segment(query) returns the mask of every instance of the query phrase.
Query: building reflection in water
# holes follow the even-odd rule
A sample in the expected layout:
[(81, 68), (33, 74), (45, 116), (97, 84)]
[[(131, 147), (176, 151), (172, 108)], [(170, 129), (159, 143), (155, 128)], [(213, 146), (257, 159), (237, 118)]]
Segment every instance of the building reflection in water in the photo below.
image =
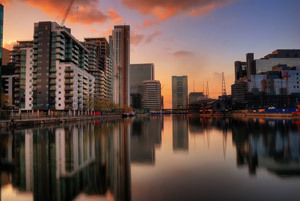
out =
[[(80, 123), (63, 126), (49, 127), (1, 132), (0, 139), (1, 194), (5, 186), (12, 185), (13, 189), (22, 194), (30, 194), (32, 200), (53, 201), (84, 200), (104, 200), (127, 201), (131, 200), (131, 163), (155, 165), (155, 149), (161, 146), (162, 142), (163, 118), (157, 117), (144, 117), (121, 121)], [(226, 143), (230, 145), (230, 150), (235, 149), (237, 167), (247, 167), (251, 175), (256, 174), (258, 168), (266, 170), (273, 174), (282, 177), (300, 176), (300, 148), (299, 121), (283, 120), (214, 119), (194, 118), (183, 116), (171, 116), (166, 122), (172, 118), (172, 127), (166, 129), (173, 132), (164, 132), (173, 137), (173, 145), (174, 155), (178, 150), (189, 151), (189, 134), (193, 135), (192, 139), (203, 139), (209, 140), (210, 131), (213, 135), (212, 139), (219, 140), (222, 136), (223, 142), (224, 158), (226, 153)], [(216, 161), (222, 166), (225, 160), (220, 160), (216, 157)], [(232, 137), (233, 146), (225, 141)], [(192, 142), (190, 152), (195, 151)], [(235, 152), (231, 151), (227, 153), (235, 156)], [(195, 135), (208, 135), (204, 138)], [(166, 136), (165, 140), (170, 138)]]
[(126, 201), (131, 199), (130, 180), (130, 173), (129, 140), (131, 127), (129, 123), (116, 121), (114, 122), (105, 122), (100, 125), (96, 123), (70, 125), (63, 127), (49, 127), (45, 128), (29, 129), (1, 135), (1, 174), (6, 173), (11, 175), (11, 181), (14, 188), (24, 192), (33, 192), (33, 200), (54, 201), (62, 201), (73, 200), (80, 196), (85, 198), (98, 196), (101, 197), (109, 196), (112, 200)]
[(281, 177), (300, 175), (300, 137), (297, 125), (290, 120), (247, 120), (243, 121), (239, 120), (240, 121), (233, 121), (232, 133), (233, 141), (236, 145), (237, 159), (237, 165), (240, 166), (248, 165), (250, 174), (256, 174), (257, 168), (263, 168)]
[(188, 123), (187, 116), (183, 115), (177, 115), (179, 116), (174, 115), (172, 118), (173, 130), (173, 150), (176, 151), (188, 151), (189, 147), (189, 142), (188, 127)]
[(158, 117), (160, 116), (156, 116), (154, 117), (144, 117), (138, 118), (132, 123), (131, 142), (130, 146), (131, 160), (132, 163), (155, 164), (155, 148), (160, 146), (161, 144), (161, 134), (163, 127), (163, 118)]

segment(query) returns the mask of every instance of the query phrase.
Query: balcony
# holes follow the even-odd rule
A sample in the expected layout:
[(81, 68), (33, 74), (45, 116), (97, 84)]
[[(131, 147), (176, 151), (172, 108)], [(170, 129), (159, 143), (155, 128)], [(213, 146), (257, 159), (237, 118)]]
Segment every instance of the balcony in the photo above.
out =
[(73, 99), (71, 98), (67, 98), (69, 99), (65, 99), (65, 103), (68, 104), (69, 102), (69, 104), (73, 103)]
[(65, 93), (65, 97), (73, 97), (73, 92), (72, 91), (70, 92)]
[(56, 84), (56, 80), (51, 79), (50, 82), (51, 85)]
[(53, 72), (57, 72), (56, 68), (50, 68), (50, 72), (55, 73)]
[(66, 69), (65, 67), (65, 72), (69, 72), (70, 73), (74, 72), (72, 68), (67, 67)]
[(73, 89), (73, 87), (71, 86), (66, 86), (65, 89), (65, 91), (72, 91)]
[(66, 73), (65, 76), (65, 78), (73, 78), (74, 76), (74, 74), (72, 73)]
[(56, 86), (51, 86), (50, 89), (50, 91), (55, 91), (56, 90)]
[(65, 83), (67, 85), (72, 85), (73, 84), (73, 80), (66, 80)]

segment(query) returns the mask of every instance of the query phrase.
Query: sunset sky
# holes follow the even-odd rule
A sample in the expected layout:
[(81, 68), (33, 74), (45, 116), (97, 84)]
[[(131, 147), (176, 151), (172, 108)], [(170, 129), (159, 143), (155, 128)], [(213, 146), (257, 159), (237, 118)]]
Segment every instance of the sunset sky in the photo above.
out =
[[(203, 91), (203, 82), (209, 81), (210, 97), (216, 97), (221, 94), (221, 72), (225, 73), (227, 93), (231, 93), (231, 85), (234, 81), (233, 64), (235, 60), (245, 60), (246, 52), (255, 52), (255, 58), (260, 58), (276, 49), (283, 49), (287, 48), (300, 49), (300, 11), (300, 0), (76, 0), (65, 25), (72, 29), (72, 34), (81, 41), (85, 37), (107, 37), (115, 24), (129, 24), (131, 28), (131, 63), (155, 63), (155, 79), (160, 80), (162, 84), (162, 92), (165, 98), (165, 108), (171, 108), (171, 75), (188, 75), (189, 93), (194, 90), (193, 83), (195, 83), (195, 91)], [(4, 46), (10, 48), (15, 40), (33, 40), (33, 23), (40, 21), (56, 21), (60, 23), (63, 11), (69, 0), (10, 0), (1, 2), (5, 4), (4, 17)]]

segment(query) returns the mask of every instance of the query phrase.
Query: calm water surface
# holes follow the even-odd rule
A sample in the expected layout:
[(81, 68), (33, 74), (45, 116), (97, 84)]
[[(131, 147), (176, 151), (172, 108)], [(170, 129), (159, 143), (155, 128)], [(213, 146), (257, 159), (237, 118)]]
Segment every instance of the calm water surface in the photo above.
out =
[(158, 117), (129, 119), (122, 121), (100, 122), (100, 121), (9, 131), (1, 131), (0, 140), (1, 165), (1, 201), (21, 200), (26, 201), (67, 201), (72, 200), (81, 201), (85, 200), (146, 201), (227, 200), (300, 200), (299, 192), (300, 182), (300, 122), (288, 120), (204, 119), (181, 116), (167, 116), (163, 118)]

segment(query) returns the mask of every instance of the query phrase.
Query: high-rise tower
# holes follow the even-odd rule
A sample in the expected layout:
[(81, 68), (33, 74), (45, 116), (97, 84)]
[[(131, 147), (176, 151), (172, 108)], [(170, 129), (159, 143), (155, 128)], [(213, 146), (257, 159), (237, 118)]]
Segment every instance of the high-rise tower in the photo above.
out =
[(172, 109), (185, 109), (187, 108), (188, 100), (188, 85), (187, 76), (172, 76)]
[(130, 102), (130, 74), (129, 70), (130, 60), (130, 25), (118, 25), (114, 27), (112, 38), (114, 60), (113, 65), (114, 63), (114, 76), (113, 74), (114, 80), (114, 96), (113, 101), (117, 104), (122, 108), (126, 105), (129, 106)]

